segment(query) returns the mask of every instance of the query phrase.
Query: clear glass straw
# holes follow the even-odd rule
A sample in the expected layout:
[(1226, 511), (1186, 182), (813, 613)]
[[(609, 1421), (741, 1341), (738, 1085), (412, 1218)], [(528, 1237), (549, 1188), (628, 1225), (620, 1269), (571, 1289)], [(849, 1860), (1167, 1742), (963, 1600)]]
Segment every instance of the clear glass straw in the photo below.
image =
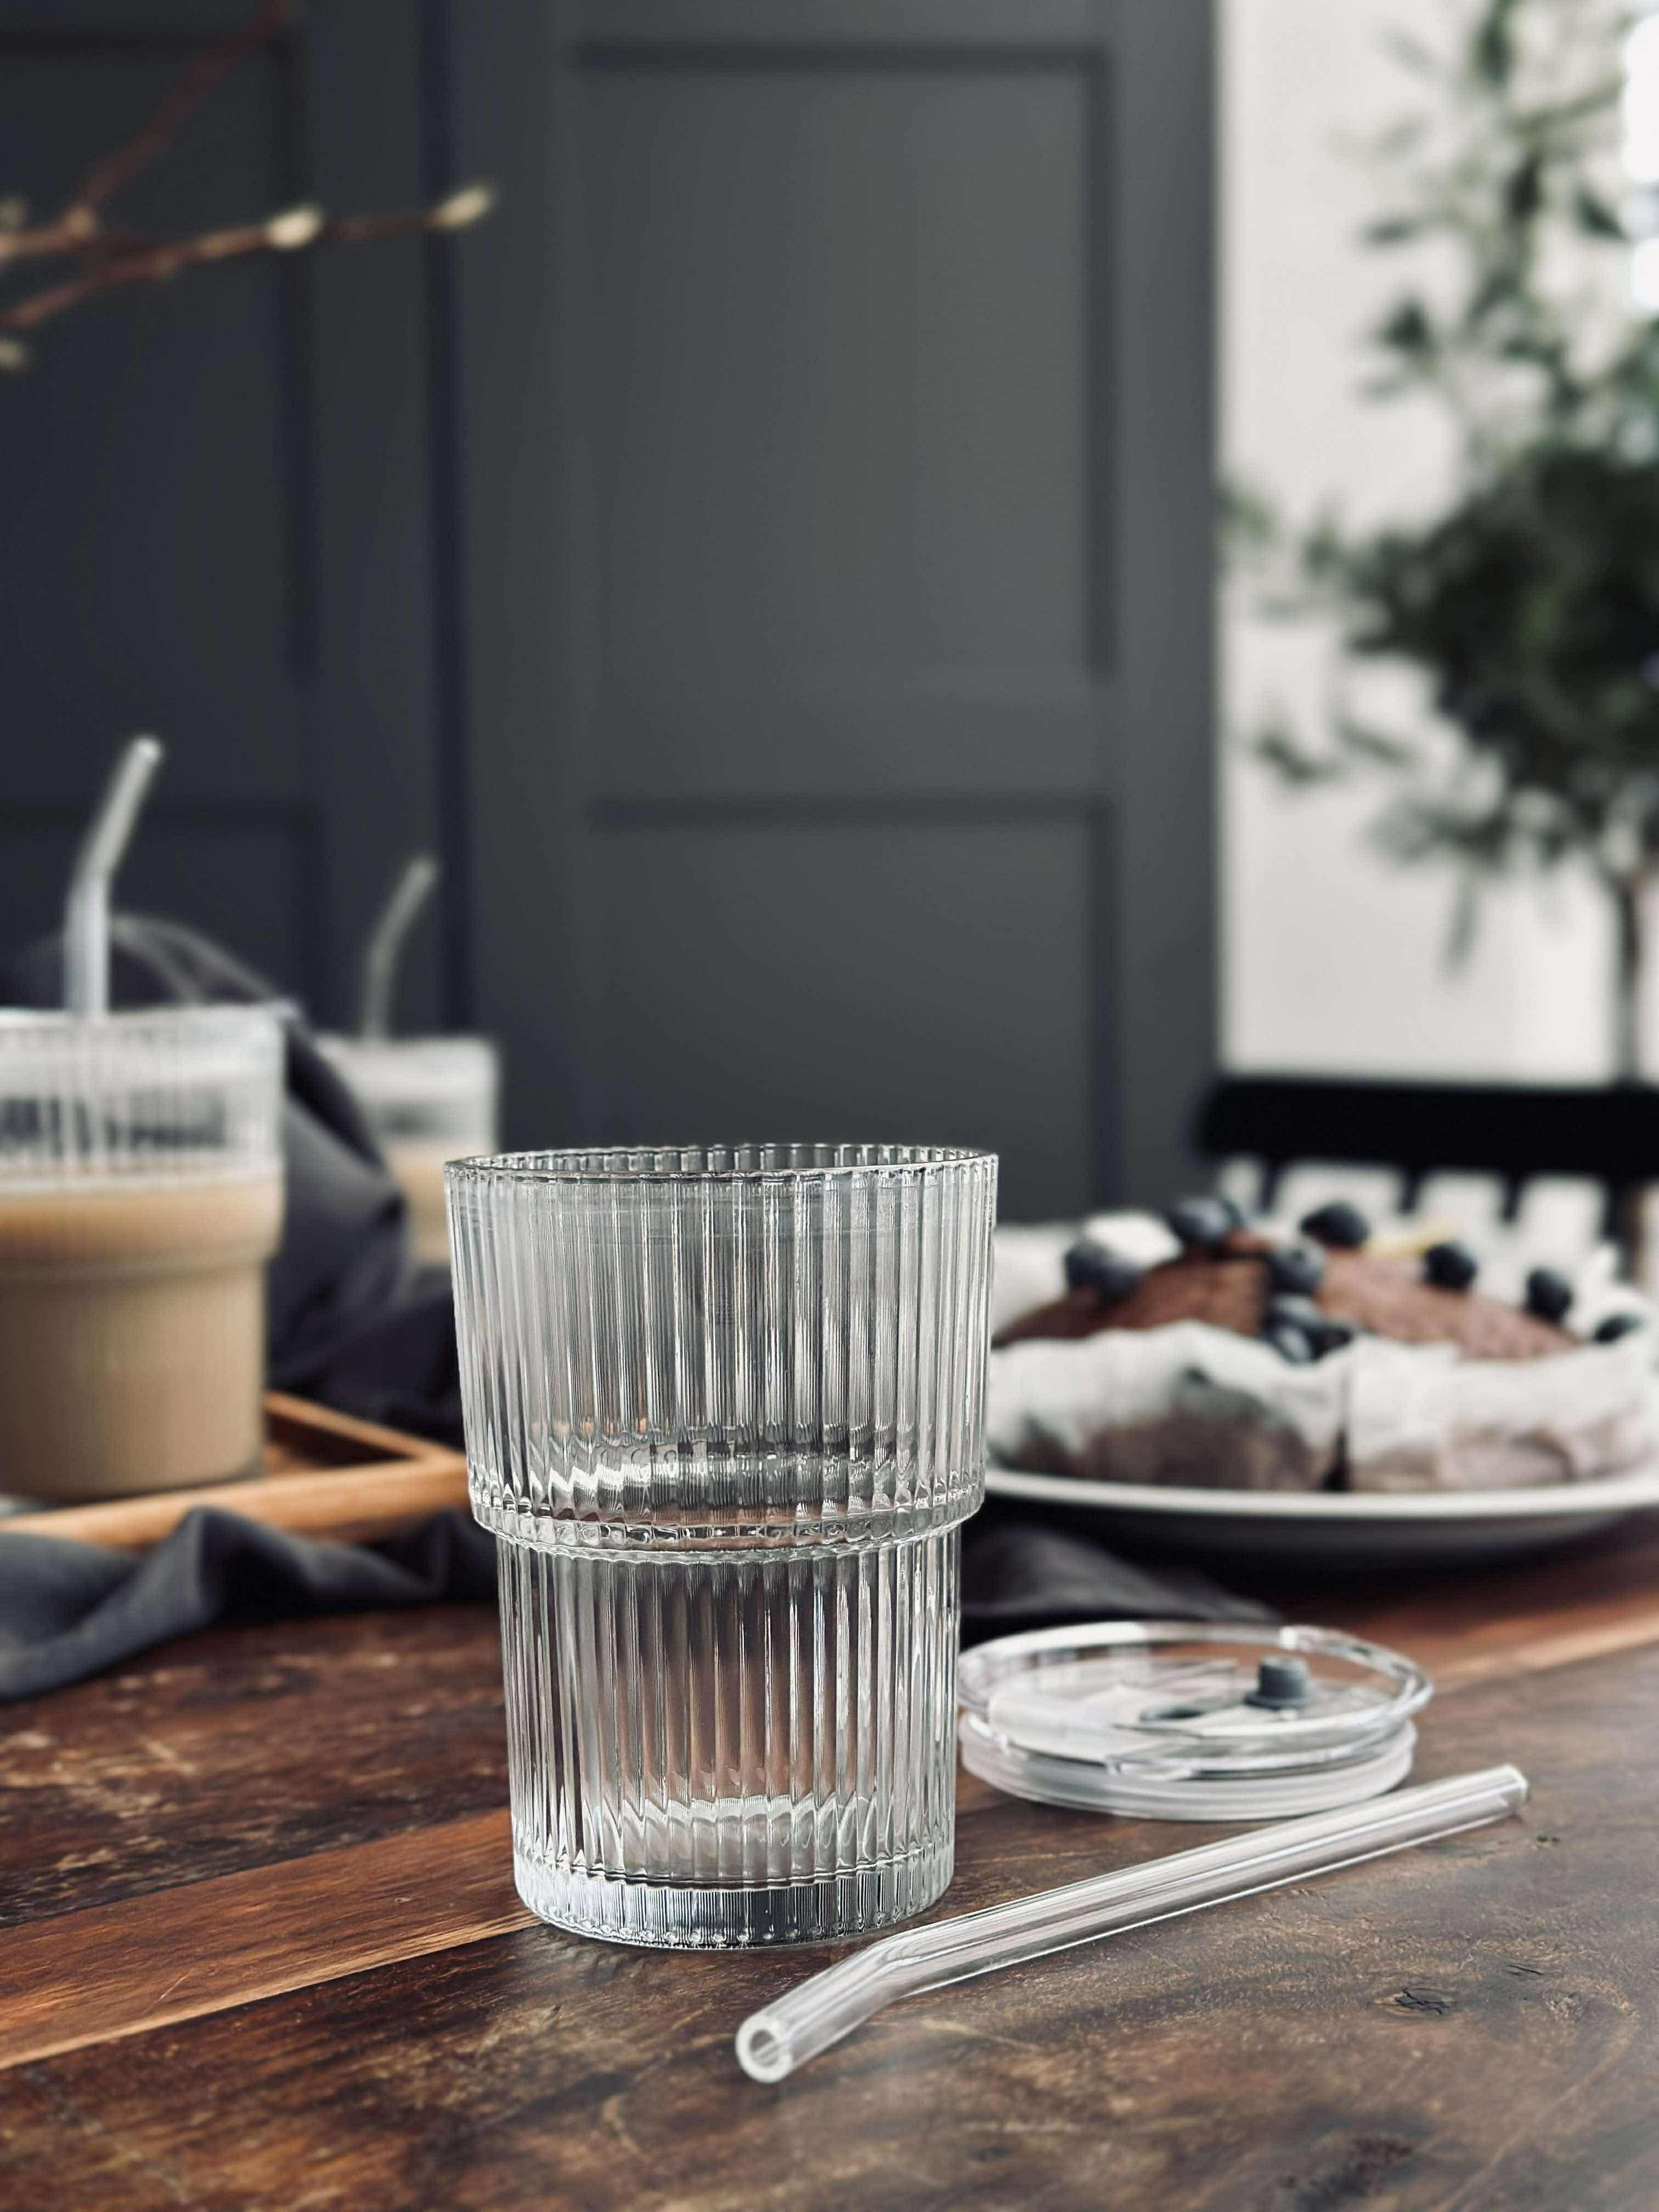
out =
[(109, 892), (164, 749), (154, 735), (133, 737), (120, 754), (75, 860), (66, 903), (64, 944), (65, 1005), (70, 1013), (87, 1018), (107, 1014), (109, 998)]
[(947, 1985), (1106, 1936), (1342, 1868), (1502, 1819), (1517, 1810), (1528, 1797), (1528, 1780), (1515, 1766), (1506, 1765), (1401, 1791), (1342, 1809), (1268, 1826), (1211, 1844), (885, 1938), (805, 1981), (744, 2021), (735, 2039), (738, 2061), (751, 2079), (778, 2081), (898, 1998)]
[(365, 1041), (383, 1042), (390, 1036), (397, 969), (407, 936), (438, 882), (441, 872), (439, 861), (429, 853), (417, 853), (410, 858), (396, 883), (368, 938), (364, 952), (360, 1035)]

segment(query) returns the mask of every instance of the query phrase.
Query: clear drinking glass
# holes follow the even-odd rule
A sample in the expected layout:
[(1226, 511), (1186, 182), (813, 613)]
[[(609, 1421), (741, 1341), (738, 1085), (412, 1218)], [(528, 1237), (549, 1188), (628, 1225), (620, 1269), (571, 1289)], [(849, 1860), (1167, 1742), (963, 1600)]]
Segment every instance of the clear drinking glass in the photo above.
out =
[(823, 1940), (883, 1927), (927, 1905), (949, 1882), (954, 1844), (954, 1700), (959, 1524), (981, 1503), (994, 1155), (923, 1146), (759, 1145), (524, 1154), (451, 1164), (447, 1177), (472, 1508), (498, 1540), (515, 1878), (532, 1911), (576, 1931), (641, 1943), (703, 1948)]
[(356, 1096), (407, 1202), (410, 1242), (415, 1257), (426, 1265), (448, 1263), (443, 1170), (447, 1161), (495, 1149), (500, 1066), (495, 1046), (483, 1036), (457, 1035), (406, 1038), (319, 1037), (319, 1047)]
[(87, 1498), (200, 1485), (248, 1472), (259, 1460), (265, 1343), (264, 1270), (278, 1239), (283, 1205), (279, 1131), (283, 1043), (278, 1015), (265, 1006), (183, 1006), (85, 1018), (61, 1012), (0, 1010), (0, 1489), (54, 1499)]

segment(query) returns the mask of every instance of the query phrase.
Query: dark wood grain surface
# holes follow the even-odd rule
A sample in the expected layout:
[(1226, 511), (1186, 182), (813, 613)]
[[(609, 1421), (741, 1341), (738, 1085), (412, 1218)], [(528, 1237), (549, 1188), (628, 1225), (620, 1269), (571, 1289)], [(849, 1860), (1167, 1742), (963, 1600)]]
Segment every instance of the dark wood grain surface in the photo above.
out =
[[(1498, 1828), (907, 2002), (775, 2089), (750, 2084), (735, 2068), (731, 2036), (745, 2013), (830, 1954), (678, 1957), (587, 1944), (526, 1922), (510, 1888), (495, 1622), (482, 1608), (283, 1625), (199, 1638), (111, 1678), (0, 1715), (0, 1899), (12, 1923), (0, 1971), (0, 2208), (232, 2208), (757, 2207), (1126, 2207), (1126, 2212), (1557, 2212), (1659, 2206), (1659, 1536), (1645, 1532), (1558, 1563), (1422, 1586), (1334, 1590), (1296, 1609), (1397, 1638), (1453, 1679), (1425, 1718), (1421, 1778), (1512, 1758), (1535, 1784), (1527, 1815)], [(1200, 1841), (1211, 1833), (1023, 1807), (964, 1779), (952, 1911)]]
[(471, 1607), (228, 1630), (167, 1645), (112, 1674), (24, 1705), (0, 1706), (0, 1925), (88, 1908), (501, 1807), (505, 1793), (500, 1660), (493, 1613)]

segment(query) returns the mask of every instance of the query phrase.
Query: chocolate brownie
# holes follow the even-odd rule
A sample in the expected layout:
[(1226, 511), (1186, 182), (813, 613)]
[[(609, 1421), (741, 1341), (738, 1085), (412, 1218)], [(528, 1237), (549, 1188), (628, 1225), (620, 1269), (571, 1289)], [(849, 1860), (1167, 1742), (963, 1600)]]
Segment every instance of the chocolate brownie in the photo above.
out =
[[(1496, 1360), (1534, 1358), (1571, 1349), (1578, 1340), (1557, 1324), (1476, 1291), (1444, 1289), (1424, 1280), (1419, 1263), (1360, 1251), (1330, 1250), (1314, 1299), (1326, 1313), (1377, 1335), (1405, 1343), (1454, 1343), (1469, 1358)], [(1261, 1334), (1270, 1294), (1265, 1242), (1242, 1231), (1212, 1255), (1192, 1250), (1149, 1270), (1129, 1295), (1108, 1302), (1091, 1288), (1077, 1289), (1010, 1323), (994, 1340), (999, 1346), (1027, 1339), (1074, 1339), (1110, 1329), (1153, 1329), (1183, 1321), (1201, 1321), (1250, 1338)]]

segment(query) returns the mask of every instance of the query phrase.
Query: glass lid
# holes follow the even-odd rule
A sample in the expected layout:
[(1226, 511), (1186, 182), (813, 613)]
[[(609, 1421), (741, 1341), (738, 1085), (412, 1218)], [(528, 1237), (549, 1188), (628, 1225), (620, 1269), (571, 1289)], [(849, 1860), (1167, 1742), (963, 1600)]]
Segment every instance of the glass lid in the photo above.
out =
[(1164, 1817), (1212, 1820), (1275, 1818), (1357, 1801), (1394, 1785), (1409, 1769), (1415, 1738), (1411, 1719), (1432, 1694), (1428, 1677), (1400, 1655), (1342, 1633), (1311, 1627), (1152, 1621), (1103, 1623), (1005, 1638), (964, 1653), (959, 1663), (960, 1740), (964, 1765), (995, 1786), (1036, 1800)]

